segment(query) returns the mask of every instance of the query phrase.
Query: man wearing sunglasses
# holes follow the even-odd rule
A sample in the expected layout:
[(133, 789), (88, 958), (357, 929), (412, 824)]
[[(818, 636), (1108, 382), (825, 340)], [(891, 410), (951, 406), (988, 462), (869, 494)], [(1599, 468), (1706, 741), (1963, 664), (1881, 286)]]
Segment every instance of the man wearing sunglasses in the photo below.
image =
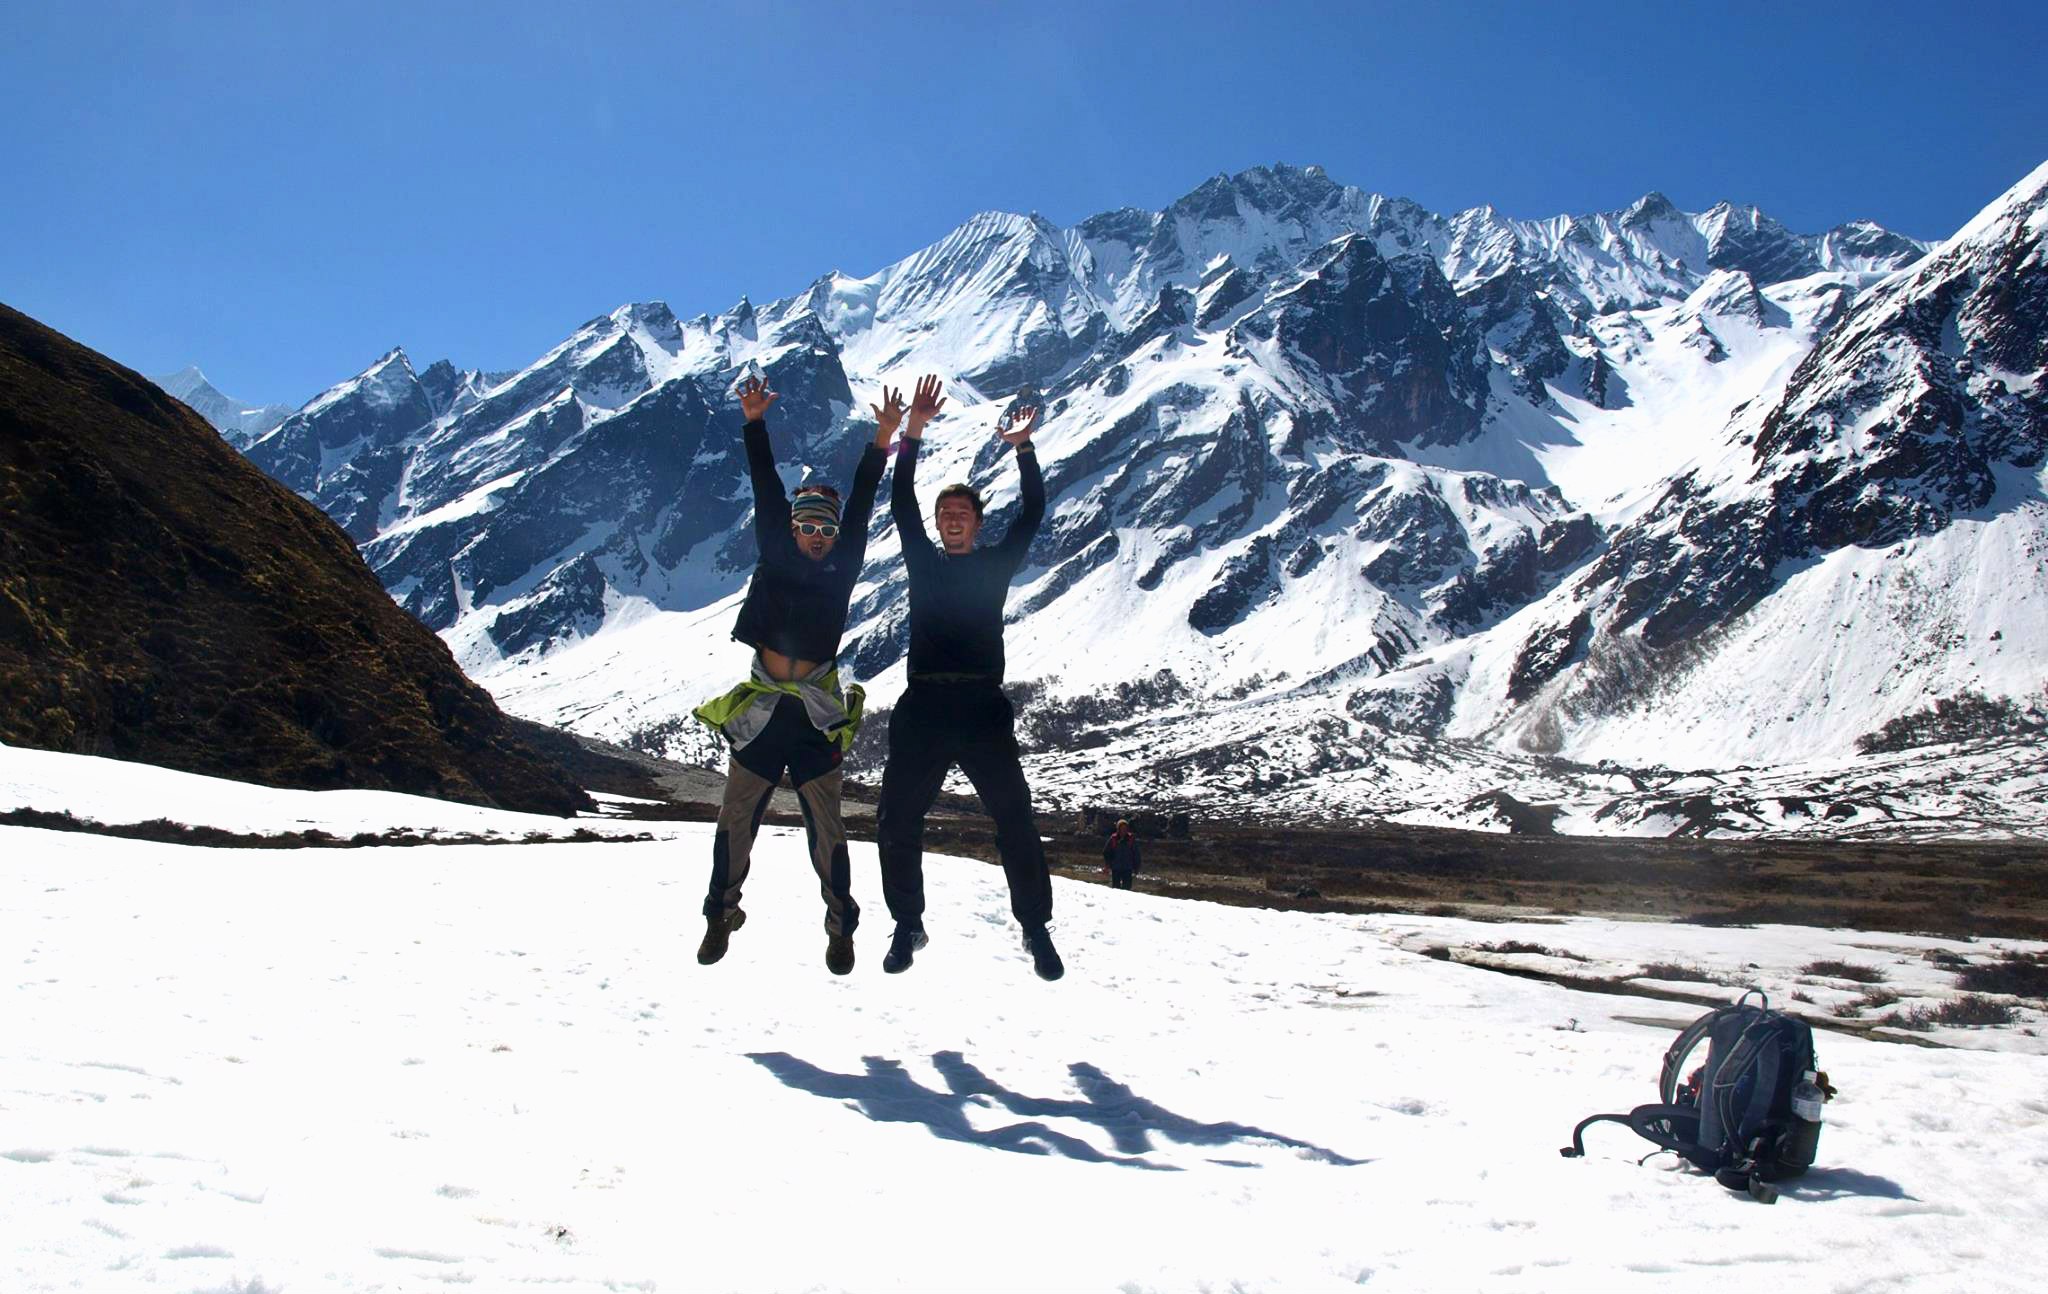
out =
[(905, 413), (901, 393), (884, 388), (884, 404), (871, 407), (877, 422), (876, 440), (862, 454), (843, 512), (839, 492), (825, 484), (804, 484), (786, 499), (774, 460), (764, 416), (778, 395), (750, 376), (737, 391), (745, 419), (743, 435), (753, 492), (759, 558), (732, 637), (756, 649), (749, 680), (697, 709), (697, 716), (721, 731), (732, 746), (726, 785), (714, 839), (712, 872), (703, 910), (708, 925), (696, 958), (707, 966), (721, 959), (746, 916), (738, 904), (751, 862), (751, 848), (774, 791), (786, 770), (797, 792), (826, 909), (827, 967), (840, 976), (852, 971), (859, 909), (850, 892), (850, 870), (841, 811), (842, 759), (859, 725), (863, 697), (859, 686), (841, 690), (836, 659), (851, 594), (864, 560), (868, 522), (890, 439)]
[(948, 770), (956, 764), (966, 774), (996, 826), (996, 842), (1024, 942), (1039, 976), (1056, 981), (1065, 971), (1047, 928), (1052, 902), (1049, 874), (1015, 740), (1015, 712), (1000, 688), (1004, 672), (1003, 609), (1009, 585), (1021, 566), (1045, 513), (1046, 490), (1030, 438), (1038, 423), (1038, 407), (1015, 408), (1003, 417), (995, 434), (1014, 450), (1020, 476), (1020, 510), (1000, 542), (976, 547), (985, 503), (969, 484), (949, 484), (937, 495), (935, 545), (918, 511), (913, 480), (923, 428), (943, 408), (938, 378), (927, 376), (916, 387), (892, 485), (892, 511), (903, 548), (909, 595), (908, 687), (892, 713), (877, 825), (884, 896), (896, 926), (882, 969), (900, 974), (925, 944), (922, 845), (925, 820)]

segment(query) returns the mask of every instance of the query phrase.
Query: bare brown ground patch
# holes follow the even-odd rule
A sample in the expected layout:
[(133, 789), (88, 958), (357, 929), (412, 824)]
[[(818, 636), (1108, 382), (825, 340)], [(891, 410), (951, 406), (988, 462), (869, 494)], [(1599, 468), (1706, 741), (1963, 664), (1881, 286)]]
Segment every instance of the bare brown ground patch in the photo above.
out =
[[(1135, 885), (1139, 891), (1244, 906), (1315, 912), (1392, 912), (1494, 919), (1587, 915), (1725, 925), (1774, 923), (1971, 938), (1994, 937), (2048, 939), (2048, 843), (2026, 840), (1927, 843), (1796, 839), (1724, 840), (1530, 836), (1368, 823), (1320, 827), (1286, 827), (1194, 818), (1185, 833), (1140, 833), (1144, 865)], [(1101, 854), (1103, 832), (1080, 814), (1040, 812), (1039, 825), (1052, 871), (1070, 879), (1107, 885)], [(925, 849), (995, 863), (994, 828), (972, 796), (943, 795), (926, 824)], [(703, 785), (690, 796), (677, 794), (675, 776), (665, 784), (675, 803), (625, 815), (711, 820), (722, 778), (707, 770), (686, 770)], [(875, 785), (848, 780), (845, 811), (850, 838), (873, 842)], [(800, 826), (792, 796), (767, 821)]]
[[(1410, 912), (1473, 917), (1588, 914), (1726, 925), (1776, 923), (1961, 937), (2048, 938), (2048, 845), (2029, 841), (1896, 844), (1805, 840), (1718, 841), (1514, 836), (1440, 829), (1366, 825), (1344, 828), (1271, 828), (1195, 820), (1185, 839), (1144, 839), (1140, 890), (1238, 905), (1321, 912)], [(1103, 884), (1100, 834), (1080, 823), (1040, 819), (1050, 864), (1057, 875)], [(993, 831), (987, 820), (971, 814), (931, 819), (927, 849), (995, 861)]]

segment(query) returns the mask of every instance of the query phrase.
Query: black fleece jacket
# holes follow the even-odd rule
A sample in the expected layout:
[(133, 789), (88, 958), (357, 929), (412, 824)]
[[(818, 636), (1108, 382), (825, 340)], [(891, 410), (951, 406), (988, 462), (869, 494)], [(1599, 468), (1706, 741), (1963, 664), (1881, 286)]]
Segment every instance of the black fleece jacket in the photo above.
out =
[(999, 683), (1004, 673), (1003, 610), (1009, 584), (1022, 565), (1045, 513), (1046, 493), (1035, 451), (1018, 452), (1021, 509), (1001, 542), (960, 555), (949, 555), (934, 543), (918, 510), (914, 481), (919, 442), (907, 439), (899, 452), (892, 487), (892, 512), (901, 540), (909, 581), (909, 676), (914, 683), (922, 676), (971, 676)]
[(764, 647), (794, 658), (822, 662), (836, 656), (845, 625), (851, 591), (863, 565), (869, 520), (886, 454), (871, 444), (864, 452), (843, 505), (837, 542), (825, 559), (814, 562), (800, 551), (790, 531), (791, 504), (776, 470), (765, 420), (747, 422), (743, 434), (755, 502), (754, 523), (760, 556), (731, 637), (758, 649)]

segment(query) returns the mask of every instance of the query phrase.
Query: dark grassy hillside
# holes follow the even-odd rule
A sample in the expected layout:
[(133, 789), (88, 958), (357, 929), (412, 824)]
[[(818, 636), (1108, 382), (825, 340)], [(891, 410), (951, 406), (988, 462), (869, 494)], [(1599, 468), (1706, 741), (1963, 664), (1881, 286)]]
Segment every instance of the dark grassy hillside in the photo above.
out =
[(0, 742), (129, 759), (285, 787), (386, 789), (562, 815), (589, 804), (565, 772), (520, 739), (486, 693), (463, 677), (444, 643), (394, 605), (341, 530), (315, 508), (244, 461), (208, 424), (143, 378), (7, 307), (0, 305)]

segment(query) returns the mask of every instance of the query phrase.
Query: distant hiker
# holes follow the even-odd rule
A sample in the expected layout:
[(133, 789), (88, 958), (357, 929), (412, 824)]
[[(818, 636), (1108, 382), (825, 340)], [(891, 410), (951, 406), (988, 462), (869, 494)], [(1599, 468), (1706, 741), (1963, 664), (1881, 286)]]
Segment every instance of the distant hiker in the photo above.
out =
[(743, 435), (754, 497), (754, 527), (760, 555), (732, 637), (757, 649), (749, 680), (697, 709), (696, 716), (723, 732), (733, 748), (714, 839), (712, 872), (703, 910), (708, 926), (696, 957), (702, 965), (718, 962), (746, 918), (738, 903), (750, 868), (751, 848), (774, 791), (786, 768), (796, 789), (826, 909), (827, 967), (840, 976), (852, 971), (859, 909), (852, 896), (841, 804), (843, 754), (851, 745), (864, 708), (862, 688), (841, 689), (836, 659), (853, 586), (863, 565), (868, 522), (890, 440), (904, 413), (901, 392), (884, 388), (884, 404), (871, 407), (878, 423), (875, 441), (862, 454), (843, 513), (839, 493), (828, 485), (806, 483), (785, 499), (764, 417), (778, 395), (751, 377), (737, 391), (746, 420)]
[(1140, 847), (1128, 821), (1120, 819), (1106, 841), (1103, 853), (1106, 868), (1110, 871), (1114, 888), (1129, 890), (1140, 867)]
[(922, 845), (925, 820), (950, 766), (959, 765), (995, 822), (997, 846), (1011, 894), (1011, 906), (1040, 977), (1055, 981), (1065, 972), (1047, 929), (1052, 900), (1050, 880), (1014, 735), (1014, 709), (1000, 688), (1004, 673), (1003, 608), (1010, 581), (1020, 568), (1045, 511), (1045, 487), (1030, 438), (1040, 417), (1037, 407), (1016, 408), (1003, 417), (995, 433), (1014, 449), (1021, 479), (1021, 509), (1001, 542), (976, 549), (984, 508), (980, 495), (967, 484), (950, 484), (939, 492), (934, 517), (940, 541), (935, 546), (918, 511), (914, 479), (923, 428), (943, 408), (938, 377), (928, 376), (917, 382), (892, 483), (892, 506), (908, 574), (909, 610), (908, 686), (892, 714), (877, 827), (885, 899), (896, 926), (882, 969), (897, 974), (911, 966), (914, 953), (925, 945)]

